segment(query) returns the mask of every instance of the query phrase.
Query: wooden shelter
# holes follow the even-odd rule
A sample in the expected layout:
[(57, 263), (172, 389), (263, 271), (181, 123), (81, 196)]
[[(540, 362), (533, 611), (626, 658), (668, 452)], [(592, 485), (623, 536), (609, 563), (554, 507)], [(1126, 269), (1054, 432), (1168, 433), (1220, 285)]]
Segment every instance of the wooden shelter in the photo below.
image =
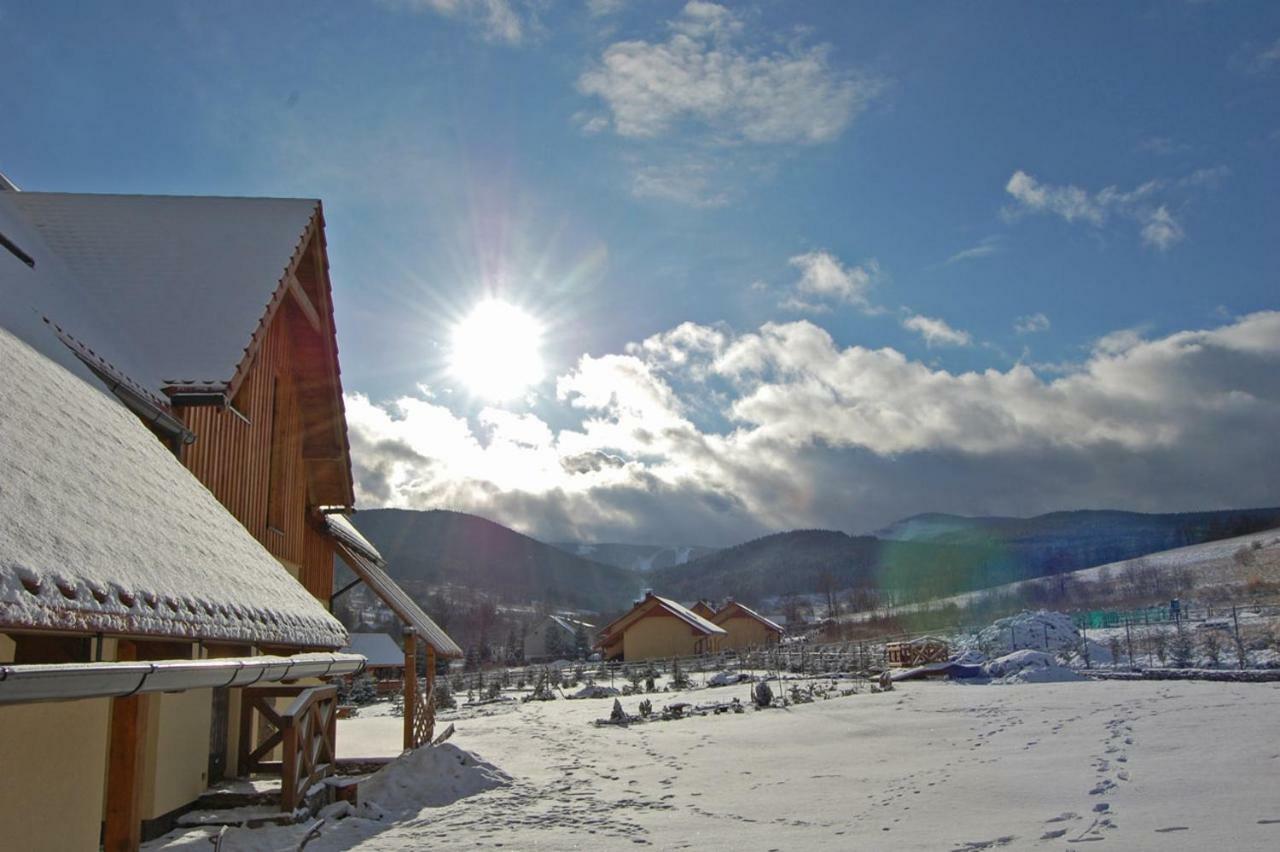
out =
[(886, 661), (889, 666), (908, 668), (933, 663), (946, 662), (949, 658), (949, 647), (946, 641), (936, 637), (927, 636), (905, 641), (886, 643)]
[(782, 626), (740, 603), (730, 600), (714, 614), (711, 620), (727, 632), (721, 643), (722, 649), (739, 649), (765, 647), (778, 644), (785, 632)]
[(650, 591), (628, 612), (602, 629), (597, 644), (606, 660), (619, 659), (629, 661), (698, 655), (717, 652), (725, 630), (680, 604), (654, 594)]

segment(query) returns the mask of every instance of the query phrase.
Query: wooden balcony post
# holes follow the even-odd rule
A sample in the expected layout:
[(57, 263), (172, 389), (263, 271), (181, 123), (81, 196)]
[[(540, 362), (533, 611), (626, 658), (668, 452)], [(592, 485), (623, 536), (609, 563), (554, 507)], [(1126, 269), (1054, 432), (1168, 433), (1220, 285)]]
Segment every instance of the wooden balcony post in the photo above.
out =
[(416, 634), (411, 630), (406, 630), (404, 638), (405, 667), (403, 683), (404, 693), (404, 721), (403, 748), (406, 750), (414, 748), (414, 732), (417, 709)]
[[(107, 771), (103, 842), (103, 852), (136, 852), (140, 847), (142, 818), (141, 797), (146, 760), (146, 748), (149, 702), (149, 696), (134, 696), (112, 699)], [(132, 642), (121, 639), (118, 644), (117, 661), (136, 660), (136, 648)]]

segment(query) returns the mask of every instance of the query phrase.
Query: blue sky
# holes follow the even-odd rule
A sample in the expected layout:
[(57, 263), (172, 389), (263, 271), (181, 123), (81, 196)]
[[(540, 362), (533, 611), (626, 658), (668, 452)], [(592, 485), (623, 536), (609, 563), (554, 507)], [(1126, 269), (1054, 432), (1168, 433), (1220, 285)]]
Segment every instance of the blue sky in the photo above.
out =
[[(545, 536), (723, 543), (786, 526), (872, 527), (913, 511), (1015, 512), (1091, 506), (1179, 509), (1280, 501), (1280, 493), (1239, 458), (1202, 458), (1202, 437), (1245, 442), (1275, 416), (1274, 384), (1240, 385), (1250, 365), (1217, 363), (1210, 387), (1223, 406), (1181, 415), (1177, 399), (1135, 401), (1123, 382), (1152, 382), (1146, 359), (1171, 351), (1169, 387), (1194, 383), (1203, 368), (1186, 360), (1210, 347), (1261, 358), (1245, 340), (1270, 339), (1280, 265), (1280, 8), (1270, 3), (674, 3), (639, 0), (387, 0), (383, 2), (236, 4), (0, 4), (0, 169), (27, 190), (319, 196), (325, 204), (344, 370), (363, 502), (470, 509)], [(478, 399), (447, 368), (452, 328), (486, 294), (519, 304), (544, 324), (545, 378), (517, 400)], [(895, 402), (870, 379), (902, 363), (921, 383)], [(1054, 431), (1046, 412), (1064, 405), (1114, 429)], [(1247, 429), (1231, 405), (1243, 393), (1258, 404)], [(804, 346), (817, 346), (803, 365), (779, 360)], [(668, 439), (647, 434), (643, 424), (666, 424)], [(1026, 472), (1063, 469), (1047, 483)], [(1047, 411), (1026, 407), (1040, 393)]]

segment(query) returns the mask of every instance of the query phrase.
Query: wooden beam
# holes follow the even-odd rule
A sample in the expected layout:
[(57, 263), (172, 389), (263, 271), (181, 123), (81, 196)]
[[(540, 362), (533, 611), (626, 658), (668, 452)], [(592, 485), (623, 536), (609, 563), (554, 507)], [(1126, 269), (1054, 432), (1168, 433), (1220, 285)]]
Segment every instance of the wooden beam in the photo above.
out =
[(315, 306), (302, 287), (295, 274), (291, 272), (287, 277), (287, 286), (290, 293), (311, 327), (319, 334), (324, 334), (324, 326), (320, 316)]
[(414, 726), (416, 715), (417, 681), (416, 662), (416, 634), (411, 630), (406, 630), (404, 637), (405, 669), (403, 681), (404, 695), (404, 714), (403, 748), (407, 750), (414, 747)]
[[(141, 841), (143, 775), (146, 767), (146, 742), (150, 696), (135, 695), (112, 700), (103, 840), (103, 852), (137, 852)], [(136, 660), (136, 646), (128, 640), (120, 640), (118, 644), (117, 661)]]

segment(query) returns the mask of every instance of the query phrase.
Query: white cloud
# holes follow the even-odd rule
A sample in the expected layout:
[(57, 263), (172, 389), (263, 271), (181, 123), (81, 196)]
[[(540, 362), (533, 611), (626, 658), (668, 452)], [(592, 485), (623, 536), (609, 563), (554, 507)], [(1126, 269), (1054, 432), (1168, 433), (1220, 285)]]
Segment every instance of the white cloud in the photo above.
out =
[(1185, 235), (1181, 226), (1173, 217), (1165, 206), (1161, 205), (1149, 215), (1141, 230), (1143, 242), (1161, 251), (1165, 251), (1184, 239)]
[(941, 346), (969, 346), (973, 342), (969, 333), (952, 327), (942, 319), (930, 317), (918, 314), (913, 314), (903, 319), (902, 326), (907, 329), (920, 334), (928, 347)]
[(633, 176), (631, 190), (634, 197), (669, 201), (693, 207), (706, 208), (726, 206), (730, 199), (727, 191), (717, 187), (713, 180), (714, 170), (710, 165), (697, 161), (687, 160), (671, 165), (653, 165), (641, 167)]
[(693, 0), (670, 23), (671, 34), (665, 42), (619, 41), (607, 47), (599, 61), (581, 75), (577, 85), (582, 93), (600, 98), (609, 110), (615, 132), (625, 137), (654, 137), (670, 133), (679, 123), (688, 122), (707, 128), (716, 140), (731, 142), (816, 144), (836, 138), (878, 91), (878, 85), (832, 68), (827, 46), (800, 46), (795, 43), (769, 52), (747, 43), (742, 22), (725, 6)]
[(537, 23), (534, 5), (520, 0), (381, 0), (385, 5), (417, 11), (431, 12), (449, 17), (464, 19), (479, 27), (487, 40), (515, 44), (522, 42)]
[(1015, 199), (1027, 210), (1054, 213), (1069, 222), (1083, 220), (1095, 225), (1102, 225), (1106, 217), (1106, 210), (1084, 190), (1075, 186), (1055, 186), (1043, 184), (1027, 173), (1019, 170), (1012, 175), (1005, 188), (1007, 193)]
[(1014, 329), (1017, 334), (1022, 335), (1036, 333), (1048, 330), (1051, 326), (1049, 318), (1043, 313), (1037, 312), (1038, 313), (1018, 317), (1015, 321), (1014, 325)]
[(615, 14), (621, 11), (626, 6), (626, 0), (586, 0), (586, 6), (588, 13), (592, 17), (602, 17)]
[(996, 234), (983, 239), (977, 244), (957, 252), (944, 261), (947, 265), (959, 262), (983, 258), (1000, 252), (1003, 247), (1003, 239)]
[(831, 302), (849, 304), (869, 313), (879, 312), (869, 301), (868, 293), (881, 274), (878, 263), (874, 258), (858, 266), (846, 266), (834, 255), (825, 251), (814, 251), (789, 258), (789, 264), (801, 271), (801, 276), (794, 286), (794, 292), (783, 302), (782, 307), (798, 310), (818, 311), (828, 310)]
[(1280, 62), (1280, 37), (1269, 46), (1264, 48), (1254, 55), (1249, 65), (1249, 69), (1255, 73), (1261, 73), (1267, 71), (1273, 66)]
[[(478, 428), (429, 399), (407, 397), (381, 406), (356, 393), (346, 399), (361, 504), (448, 508), (478, 512), (544, 537), (729, 543), (772, 530), (819, 526), (860, 530), (923, 510), (1025, 514), (1062, 508), (1112, 506), (1151, 511), (1275, 504), (1280, 461), (1270, 444), (1280, 427), (1280, 312), (1261, 312), (1212, 328), (1147, 339), (1132, 329), (1101, 338), (1085, 361), (1049, 380), (1027, 366), (959, 373), (934, 368), (894, 350), (838, 346), (825, 330), (807, 321), (766, 325), (748, 334), (689, 323), (629, 347), (625, 354), (585, 357), (559, 380), (546, 417), (492, 409), (480, 413)], [(717, 409), (712, 419), (696, 413), (709, 404)]]
[(1082, 222), (1101, 229), (1113, 216), (1138, 224), (1142, 243), (1163, 253), (1185, 239), (1185, 231), (1171, 210), (1168, 199), (1185, 195), (1193, 190), (1214, 188), (1231, 172), (1224, 166), (1197, 170), (1176, 180), (1150, 180), (1127, 192), (1111, 185), (1093, 193), (1076, 185), (1055, 185), (1043, 183), (1024, 171), (1018, 170), (1011, 177), (1004, 188), (1017, 204), (1004, 210), (1006, 217), (1012, 220), (1025, 213), (1044, 213), (1058, 216), (1069, 223)]

